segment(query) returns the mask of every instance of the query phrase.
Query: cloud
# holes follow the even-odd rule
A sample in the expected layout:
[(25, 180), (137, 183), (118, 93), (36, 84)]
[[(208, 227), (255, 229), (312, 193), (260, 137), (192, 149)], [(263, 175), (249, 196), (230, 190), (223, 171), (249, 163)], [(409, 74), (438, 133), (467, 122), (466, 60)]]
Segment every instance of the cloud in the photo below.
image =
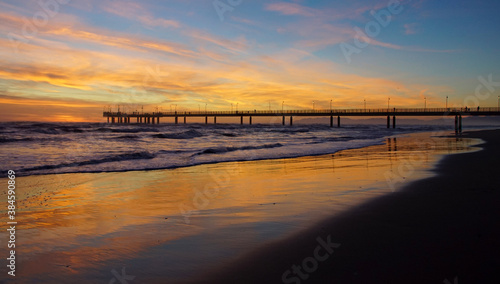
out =
[(414, 52), (419, 52), (440, 53), (453, 53), (460, 52), (460, 50), (450, 49), (446, 50), (434, 49), (425, 48), (412, 46), (402, 46), (400, 45), (383, 42), (373, 39), (371, 39), (370, 43), (371, 45), (383, 47), (391, 49), (407, 51)]
[[(167, 27), (169, 32), (155, 38), (149, 33), (136, 33), (112, 30), (102, 26), (92, 26), (76, 16), (69, 17), (61, 12), (59, 17), (52, 19), (34, 36), (20, 46), (18, 55), (11, 52), (11, 42), (4, 37), (0, 37), (0, 65), (4, 66), (0, 71), (0, 86), (7, 86), (9, 97), (0, 97), (0, 101), (19, 110), (25, 105), (33, 109), (38, 104), (58, 113), (50, 119), (61, 119), (79, 109), (77, 117), (83, 117), (82, 109), (107, 104), (121, 104), (153, 106), (175, 103), (186, 109), (197, 108), (198, 103), (211, 102), (211, 109), (226, 109), (230, 103), (239, 103), (240, 109), (266, 109), (269, 99), (279, 105), (284, 99), (289, 108), (310, 108), (309, 98), (316, 100), (318, 108), (327, 107), (333, 93), (338, 107), (357, 107), (359, 97), (370, 97), (373, 105), (383, 105), (388, 94), (396, 95), (395, 90), (399, 88), (397, 95), (406, 96), (417, 90), (426, 89), (438, 94), (439, 89), (435, 86), (418, 86), (406, 85), (393, 80), (348, 74), (328, 59), (317, 57), (313, 51), (352, 39), (353, 29), (346, 23), (340, 24), (337, 19), (357, 17), (368, 8), (362, 7), (351, 13), (323, 11), (283, 2), (266, 5), (267, 10), (286, 15), (296, 15), (304, 17), (288, 24), (281, 29), (283, 38), (289, 36), (292, 44), (282, 44), (276, 41), (260, 41), (245, 34), (229, 37), (222, 32), (193, 27), (161, 18), (149, 17), (153, 13), (142, 3), (107, 1), (102, 3), (104, 11), (136, 21), (147, 27)], [(12, 11), (0, 14), (0, 32), (22, 27), (22, 15)], [(401, 50), (430, 51), (412, 47), (407, 47), (373, 40), (372, 45)], [(238, 23), (275, 31), (276, 29), (251, 20), (237, 19)], [(97, 120), (101, 107), (94, 108)], [(39, 110), (40, 119), (45, 119), (44, 112)], [(24, 116), (31, 120), (36, 118)]]
[(272, 11), (281, 13), (283, 15), (298, 15), (307, 17), (311, 17), (316, 15), (320, 12), (316, 10), (311, 8), (302, 6), (298, 4), (292, 3), (282, 2), (278, 2), (276, 3), (266, 4), (264, 8), (268, 11)]
[(408, 24), (404, 24), (405, 34), (408, 35), (416, 34), (418, 30), (418, 24), (416, 23), (412, 23)]
[(186, 36), (194, 40), (198, 43), (208, 43), (213, 44), (227, 51), (237, 54), (244, 53), (248, 46), (246, 41), (244, 37), (241, 37), (237, 40), (232, 40), (213, 35), (201, 30), (192, 28), (184, 31)]
[(114, 0), (112, 1), (106, 1), (102, 3), (101, 8), (106, 12), (120, 16), (130, 20), (137, 21), (144, 25), (148, 27), (178, 28), (182, 26), (178, 21), (170, 19), (157, 18), (144, 7), (144, 2), (118, 1)]
[(97, 31), (82, 29), (76, 29), (65, 27), (48, 31), (47, 34), (57, 35), (60, 39), (64, 37), (74, 40), (80, 40), (92, 42), (103, 45), (111, 46), (126, 49), (136, 50), (159, 51), (186, 57), (190, 57), (194, 56), (194, 52), (187, 47), (177, 43), (168, 42), (163, 40), (151, 39), (146, 39), (145, 37), (125, 35), (121, 35), (120, 33), (103, 30)]

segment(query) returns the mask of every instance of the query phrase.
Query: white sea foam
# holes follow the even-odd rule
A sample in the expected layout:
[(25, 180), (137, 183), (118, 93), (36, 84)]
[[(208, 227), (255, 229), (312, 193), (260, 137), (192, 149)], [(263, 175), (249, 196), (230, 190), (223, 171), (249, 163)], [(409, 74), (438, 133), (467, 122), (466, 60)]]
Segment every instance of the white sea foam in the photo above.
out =
[(183, 167), (210, 163), (285, 158), (334, 153), (343, 149), (358, 148), (381, 143), (386, 136), (404, 133), (432, 130), (436, 128), (427, 126), (390, 129), (380, 126), (354, 126), (339, 128), (332, 128), (322, 125), (275, 126), (265, 125), (201, 125), (197, 124), (185, 125), (118, 125), (91, 123), (0, 123), (0, 145), (2, 145), (0, 173), (13, 169), (21, 175), (64, 173), (144, 170)]

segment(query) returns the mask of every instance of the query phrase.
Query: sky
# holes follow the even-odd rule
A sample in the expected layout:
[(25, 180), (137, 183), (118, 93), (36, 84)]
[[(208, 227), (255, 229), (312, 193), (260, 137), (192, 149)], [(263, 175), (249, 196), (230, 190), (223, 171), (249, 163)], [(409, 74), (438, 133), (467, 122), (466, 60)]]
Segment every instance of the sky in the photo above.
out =
[(214, 110), (295, 109), (364, 108), (386, 108), (390, 97), (390, 107), (404, 108), (445, 107), (447, 99), (449, 107), (497, 107), (500, 92), (500, 39), (498, 32), (500, 25), (500, 2), (494, 0), (474, 1), (386, 0), (382, 1), (354, 0), (349, 1), (301, 0), (281, 1), (265, 0), (170, 0), (166, 1), (68, 0), (1, 0), (0, 8), (0, 121), (103, 121), (102, 110), (127, 111)]

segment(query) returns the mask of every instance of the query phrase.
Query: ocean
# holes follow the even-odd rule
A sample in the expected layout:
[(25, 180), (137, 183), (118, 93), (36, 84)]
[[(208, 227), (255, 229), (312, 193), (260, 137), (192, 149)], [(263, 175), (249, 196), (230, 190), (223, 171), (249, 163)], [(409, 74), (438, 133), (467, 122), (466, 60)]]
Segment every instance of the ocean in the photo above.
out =
[(323, 125), (278, 126), (274, 125), (194, 124), (179, 125), (165, 124), (155, 125), (133, 124), (126, 125), (95, 123), (48, 123), (10, 122), (0, 124), (1, 165), (0, 170), (3, 175), (9, 170), (15, 170), (18, 176), (49, 174), (97, 172), (114, 172), (121, 171), (167, 169), (222, 162), (287, 158), (335, 153), (342, 150), (379, 144), (388, 136), (421, 131), (451, 130), (451, 127), (435, 126), (412, 126), (389, 129), (379, 125), (373, 126), (362, 125), (333, 128)]
[[(43, 123), (15, 122), (0, 124), (1, 165), (3, 189), (0, 193), (0, 202), (7, 204), (7, 170), (15, 170), (16, 238), (16, 283), (112, 283), (119, 272), (134, 277), (134, 283), (187, 283), (210, 272), (219, 271), (247, 254), (312, 227), (320, 221), (343, 213), (369, 200), (399, 191), (406, 183), (434, 175), (431, 170), (443, 155), (474, 150), (471, 146), (480, 142), (458, 137), (437, 138), (433, 136), (451, 134), (452, 127), (420, 126), (400, 126), (393, 130), (381, 125), (357, 125), (334, 128), (323, 125), (278, 126), (274, 125), (195, 124), (125, 125), (94, 123)], [(9, 235), (0, 234), (0, 243), (7, 243)], [(7, 215), (6, 205), (0, 213)], [(277, 271), (279, 277), (285, 271)]]

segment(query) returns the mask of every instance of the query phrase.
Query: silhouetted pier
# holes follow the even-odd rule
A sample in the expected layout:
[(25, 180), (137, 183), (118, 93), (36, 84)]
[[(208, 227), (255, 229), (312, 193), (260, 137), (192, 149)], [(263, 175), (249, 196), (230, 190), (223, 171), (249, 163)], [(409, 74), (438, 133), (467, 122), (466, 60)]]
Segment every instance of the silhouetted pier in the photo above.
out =
[(198, 117), (205, 118), (205, 124), (209, 124), (209, 118), (213, 119), (213, 123), (217, 124), (217, 117), (240, 117), (240, 123), (244, 125), (244, 118), (248, 118), (248, 123), (252, 125), (252, 117), (282, 117), (282, 124), (286, 125), (286, 117), (289, 117), (289, 124), (293, 126), (293, 117), (330, 117), (330, 125), (332, 128), (336, 117), (337, 127), (341, 127), (341, 117), (358, 116), (367, 116), (374, 117), (378, 116), (387, 117), (387, 128), (391, 128), (391, 116), (392, 118), (392, 127), (396, 128), (396, 116), (439, 116), (446, 117), (455, 116), (455, 129), (460, 132), (462, 128), (462, 116), (496, 116), (500, 115), (500, 108), (496, 107), (487, 107), (485, 108), (419, 108), (407, 109), (403, 108), (381, 109), (342, 109), (320, 110), (286, 110), (282, 111), (276, 110), (254, 110), (232, 111), (185, 111), (153, 112), (149, 113), (137, 112), (128, 113), (122, 112), (103, 112), (103, 117), (107, 117), (108, 123), (130, 123), (159, 124), (161, 118), (174, 118), (174, 123), (178, 124), (180, 119), (187, 124), (187, 118), (192, 117)]

